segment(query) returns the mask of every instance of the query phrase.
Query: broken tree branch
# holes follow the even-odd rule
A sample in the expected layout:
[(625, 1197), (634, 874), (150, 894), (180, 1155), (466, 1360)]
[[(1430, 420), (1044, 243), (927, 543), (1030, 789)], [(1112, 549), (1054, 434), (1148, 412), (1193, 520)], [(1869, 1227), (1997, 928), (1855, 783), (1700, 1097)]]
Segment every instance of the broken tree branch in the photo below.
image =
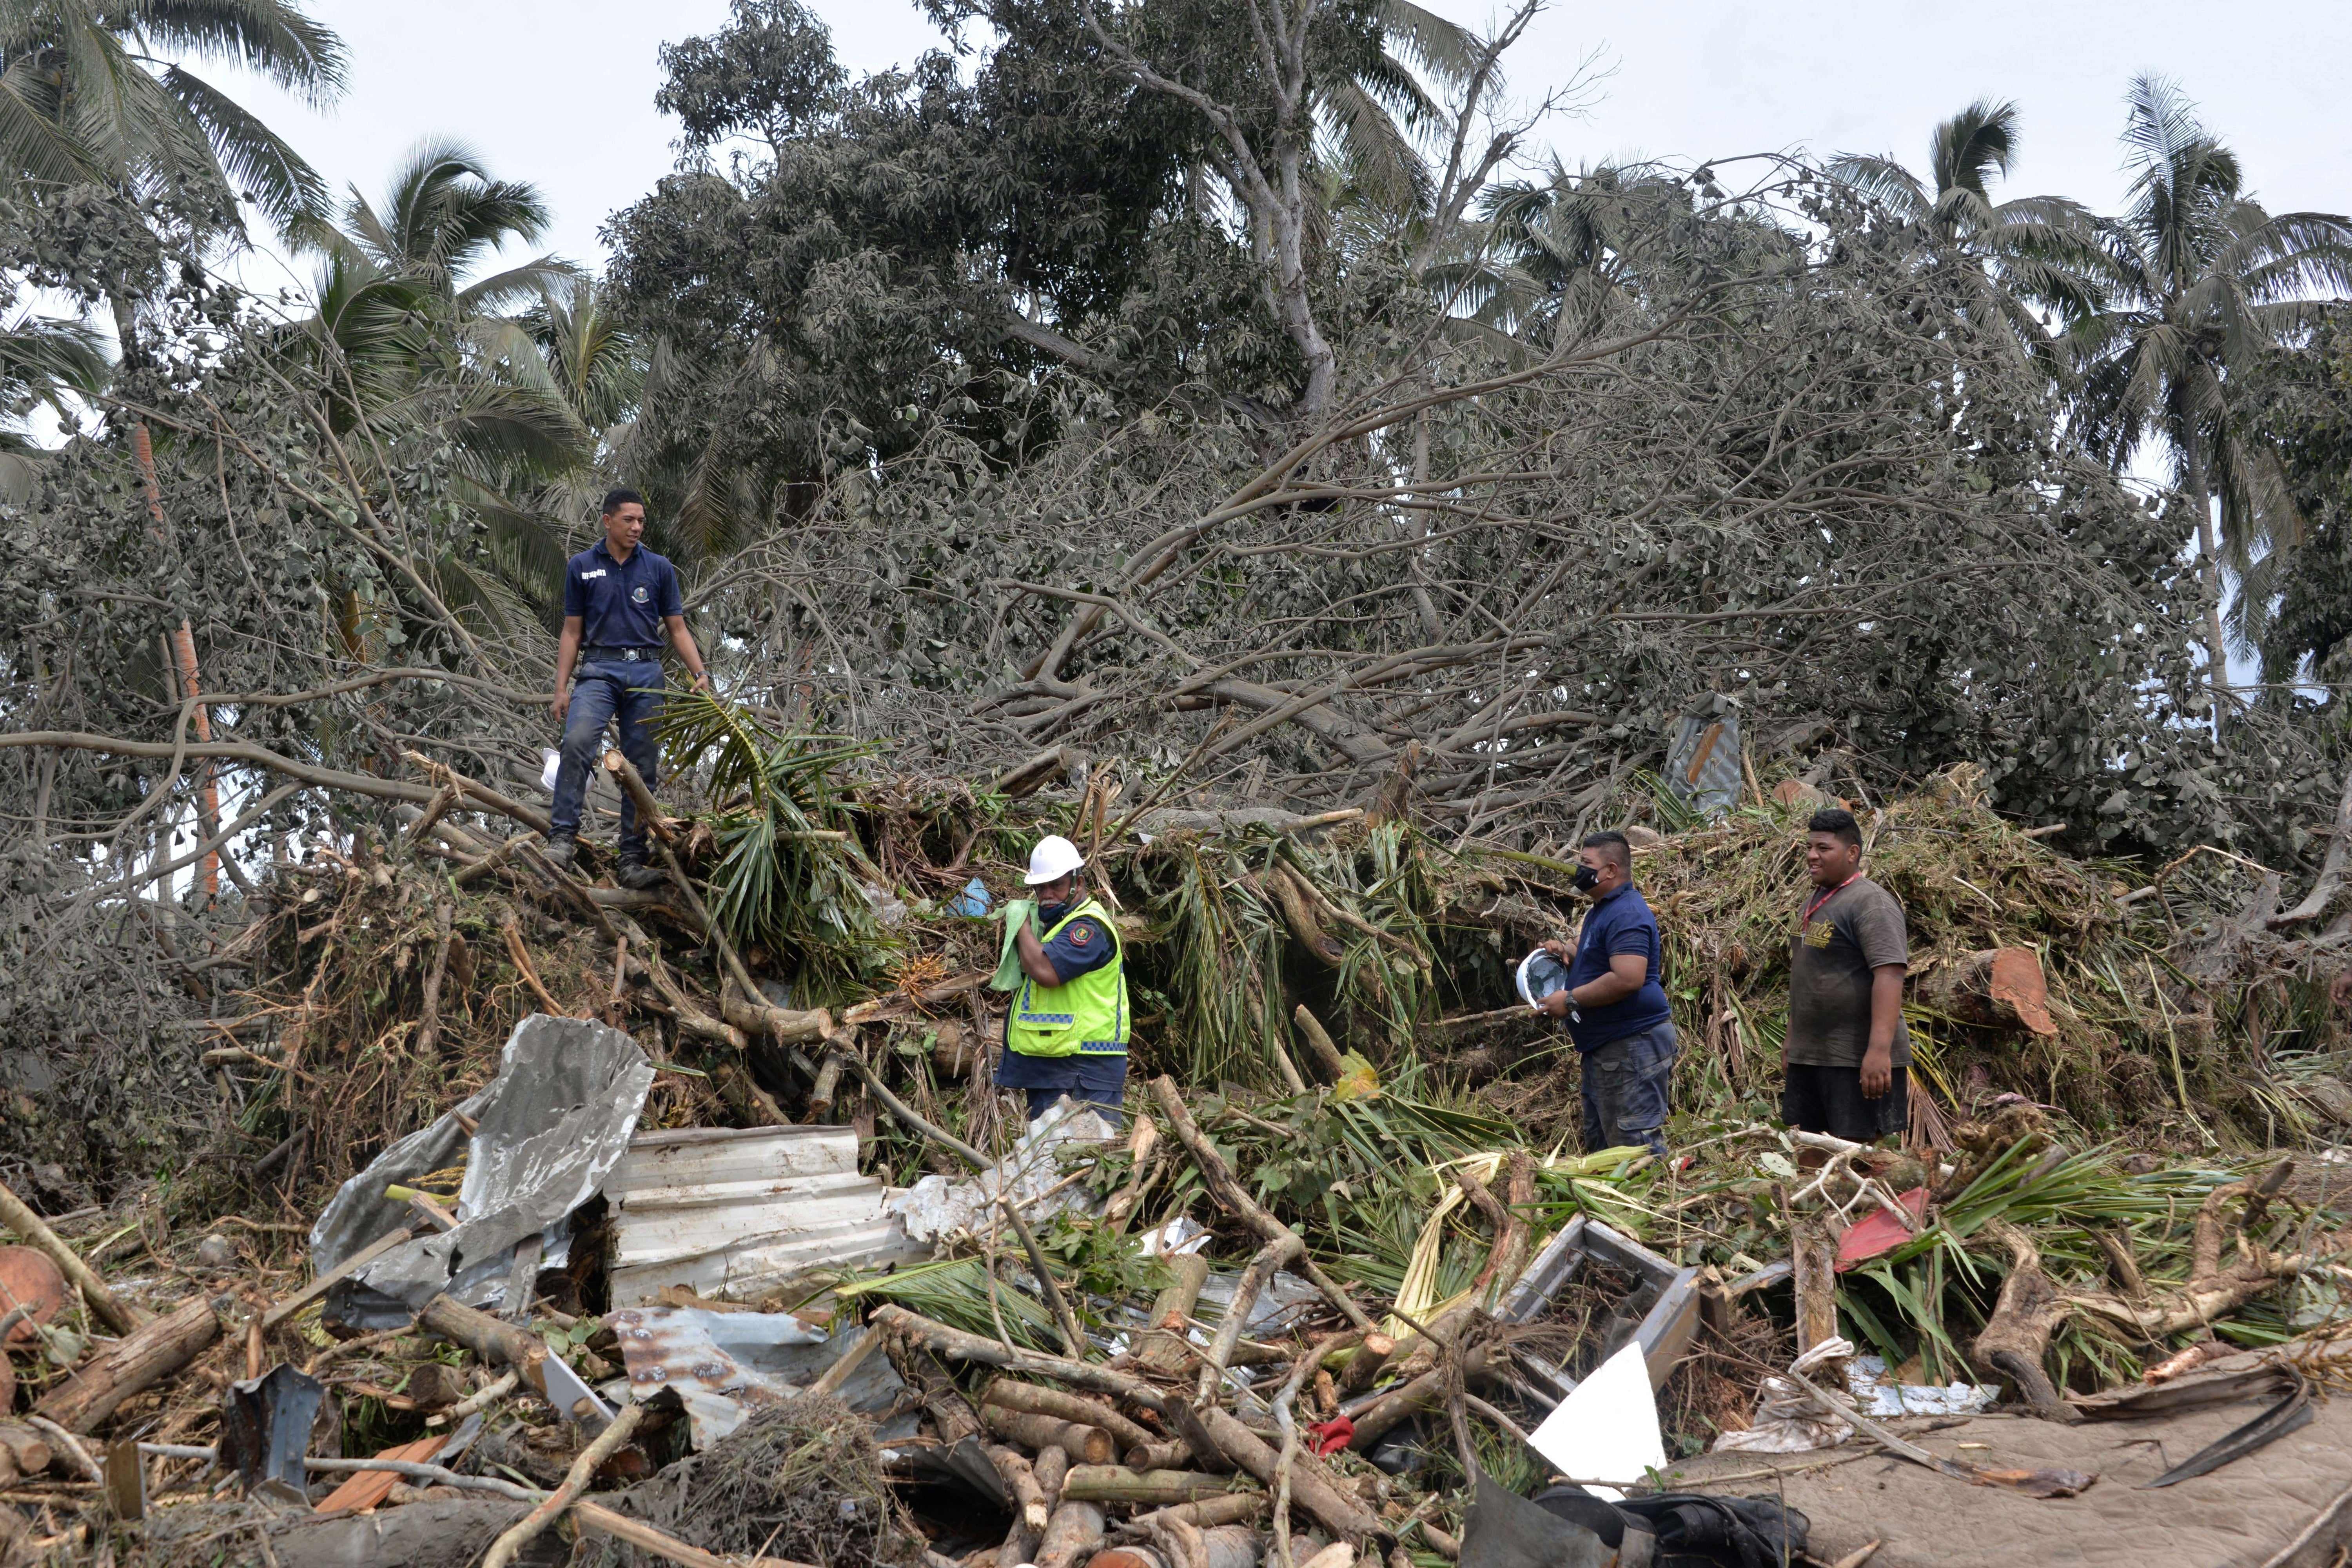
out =
[(624, 1406), (611, 1424), (577, 1456), (558, 1489), (496, 1539), (482, 1560), (481, 1568), (510, 1568), (520, 1552), (582, 1496), (597, 1469), (628, 1442), (644, 1415), (645, 1406), (633, 1402)]
[[(1246, 1194), (1192, 1119), (1172, 1078), (1163, 1075), (1152, 1080), (1150, 1090), (1202, 1174), (1204, 1183), (1219, 1204), (1268, 1242), (1286, 1235), (1297, 1243), (1296, 1234)], [(1327, 1298), (1356, 1327), (1368, 1330), (1378, 1327), (1349, 1294), (1339, 1287), (1305, 1252), (1299, 1241), (1298, 1264)]]

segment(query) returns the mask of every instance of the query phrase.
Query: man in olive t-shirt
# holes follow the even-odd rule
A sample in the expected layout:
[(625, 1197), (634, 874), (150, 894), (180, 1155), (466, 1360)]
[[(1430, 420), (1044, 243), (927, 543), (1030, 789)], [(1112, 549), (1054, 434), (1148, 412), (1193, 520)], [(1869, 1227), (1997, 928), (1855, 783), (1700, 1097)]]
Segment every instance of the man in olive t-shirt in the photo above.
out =
[(1895, 897), (1861, 874), (1862, 838), (1852, 813), (1830, 807), (1810, 818), (1806, 857), (1811, 883), (1791, 941), (1790, 1002), (1784, 1051), (1783, 1120), (1792, 1127), (1867, 1143), (1901, 1131), (1907, 1126), (1909, 1045), (1900, 1010), (1908, 945), (1904, 913)]

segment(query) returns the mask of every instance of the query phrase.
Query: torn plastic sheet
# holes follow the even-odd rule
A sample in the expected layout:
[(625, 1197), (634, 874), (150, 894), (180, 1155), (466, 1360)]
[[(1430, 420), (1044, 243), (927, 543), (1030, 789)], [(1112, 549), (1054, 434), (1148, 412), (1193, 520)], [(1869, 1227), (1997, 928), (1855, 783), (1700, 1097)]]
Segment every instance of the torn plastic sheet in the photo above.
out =
[(1990, 1407), (1998, 1396), (1998, 1386), (1955, 1381), (1948, 1386), (1899, 1384), (1888, 1372), (1883, 1357), (1859, 1354), (1847, 1364), (1846, 1382), (1862, 1415), (1874, 1417), (1966, 1415)]
[[(1749, 1429), (1721, 1433), (1713, 1450), (1770, 1453), (1796, 1453), (1838, 1446), (1853, 1434), (1853, 1427), (1843, 1419), (1823, 1411), (1802, 1387), (1790, 1378), (1768, 1373), (1760, 1383), (1758, 1408)], [(1790, 1372), (1799, 1377), (1808, 1377), (1825, 1365), (1854, 1357), (1855, 1345), (1842, 1338), (1831, 1338), (1804, 1352), (1790, 1363)]]
[[(394, 1248), (329, 1293), (327, 1316), (362, 1330), (398, 1325), (441, 1291), (477, 1308), (502, 1300), (508, 1286), (514, 1246), (526, 1236), (542, 1237), (542, 1268), (561, 1267), (567, 1252), (569, 1215), (595, 1194), (629, 1143), (655, 1074), (651, 1063), (629, 1036), (598, 1022), (534, 1014), (518, 1024), (503, 1047), (498, 1078), (423, 1130), (397, 1142), (339, 1190), (311, 1231), (314, 1268), (322, 1273), (407, 1220), (406, 1205), (385, 1196), (385, 1189), (464, 1162), (465, 1173), (454, 1211), (459, 1225)], [(469, 1137), (458, 1118), (477, 1125)]]
[[(604, 1320), (618, 1339), (632, 1395), (641, 1404), (666, 1387), (678, 1397), (689, 1416), (692, 1446), (698, 1452), (736, 1429), (758, 1409), (793, 1397), (860, 1344), (865, 1329), (836, 1337), (790, 1314), (725, 1312), (687, 1308), (637, 1307), (614, 1311)], [(890, 1410), (905, 1387), (886, 1356), (868, 1353), (843, 1382), (837, 1394), (852, 1410), (871, 1414)]]
[(987, 1235), (999, 1194), (1009, 1196), (1031, 1224), (1042, 1223), (1061, 1213), (1098, 1206), (1100, 1200), (1074, 1182), (1066, 1185), (1057, 1156), (1071, 1144), (1107, 1144), (1118, 1137), (1118, 1129), (1095, 1110), (1064, 1097), (1029, 1126), (1010, 1154), (988, 1170), (952, 1183), (945, 1175), (929, 1175), (883, 1204), (883, 1214), (900, 1219), (909, 1237), (923, 1242)]
[(1145, 1233), (1139, 1242), (1138, 1254), (1146, 1257), (1171, 1257), (1193, 1255), (1204, 1250), (1213, 1234), (1204, 1226), (1184, 1215), (1180, 1215), (1161, 1226)]

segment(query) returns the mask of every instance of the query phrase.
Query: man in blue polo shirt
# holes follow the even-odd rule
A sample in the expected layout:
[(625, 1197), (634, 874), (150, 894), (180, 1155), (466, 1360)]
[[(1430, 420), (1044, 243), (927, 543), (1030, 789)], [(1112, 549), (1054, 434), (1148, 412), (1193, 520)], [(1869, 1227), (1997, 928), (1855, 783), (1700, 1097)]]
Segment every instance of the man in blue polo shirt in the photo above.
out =
[(1662, 983), (1662, 948), (1654, 916), (1631, 880), (1632, 847), (1622, 833), (1599, 831), (1583, 839), (1574, 885), (1592, 900), (1572, 953), (1564, 942), (1546, 942), (1543, 948), (1570, 966), (1568, 988), (1543, 998), (1540, 1010), (1569, 1021), (1572, 1039), (1580, 1055), (1584, 1144), (1589, 1152), (1614, 1147), (1646, 1146), (1663, 1161), (1668, 1152), (1662, 1131), (1668, 1111), (1668, 1087), (1678, 1042)]
[[(646, 510), (637, 491), (616, 487), (604, 497), (602, 512), (605, 539), (566, 563), (563, 618), (551, 709), (563, 728), (547, 856), (559, 867), (568, 867), (573, 855), (587, 784), (599, 759), (606, 724), (617, 719), (622, 752), (651, 787), (657, 778), (658, 747), (653, 730), (665, 689), (660, 657), (665, 632), (699, 689), (708, 685), (703, 660), (683, 617), (682, 597), (675, 570), (666, 558), (641, 546)], [(645, 864), (646, 837), (625, 791), (621, 802), (620, 881), (634, 889), (653, 886), (660, 878)]]

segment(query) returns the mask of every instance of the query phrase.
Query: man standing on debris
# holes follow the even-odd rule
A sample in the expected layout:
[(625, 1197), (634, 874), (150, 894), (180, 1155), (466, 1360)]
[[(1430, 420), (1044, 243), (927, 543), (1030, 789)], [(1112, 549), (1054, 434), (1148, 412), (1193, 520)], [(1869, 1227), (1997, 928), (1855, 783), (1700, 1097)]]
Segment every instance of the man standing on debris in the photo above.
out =
[(1006, 906), (1021, 978), (1007, 1021), (1005, 1048), (995, 1073), (998, 1085), (1025, 1090), (1028, 1116), (1034, 1120), (1065, 1095), (1105, 1108), (1108, 1120), (1118, 1122), (1127, 1071), (1130, 1017), (1120, 938), (1109, 914), (1084, 890), (1082, 854), (1068, 839), (1057, 835), (1042, 838), (1033, 850), (1024, 881), (1037, 895), (1034, 924), (1025, 900)]
[(1569, 966), (1568, 986), (1542, 999), (1541, 1010), (1568, 1021), (1572, 1040), (1580, 1055), (1584, 1144), (1589, 1152), (1614, 1147), (1646, 1146), (1663, 1161), (1668, 1152), (1662, 1131), (1668, 1113), (1668, 1087), (1678, 1042), (1662, 981), (1662, 946), (1654, 913), (1632, 882), (1632, 850), (1627, 837), (1617, 832), (1597, 832), (1583, 839), (1574, 885), (1592, 900), (1573, 951), (1559, 940), (1544, 942), (1545, 949)]
[[(678, 578), (669, 560), (640, 545), (645, 525), (645, 503), (637, 492), (625, 487), (610, 489), (603, 503), (604, 541), (568, 559), (564, 586), (564, 610), (551, 710), (563, 727), (547, 858), (564, 868), (572, 858), (588, 782), (600, 758), (605, 725), (617, 718), (621, 750), (650, 788), (657, 779), (658, 749), (653, 728), (662, 702), (664, 677), (660, 658), (664, 632), (700, 689), (709, 685), (701, 654), (685, 622)], [(646, 863), (646, 836), (625, 791), (621, 801), (620, 881), (633, 889), (651, 887), (661, 879)]]
[(1861, 873), (1862, 835), (1854, 816), (1841, 807), (1816, 811), (1810, 820), (1805, 858), (1812, 884), (1792, 937), (1790, 1010), (1784, 1051), (1783, 1118), (1792, 1127), (1868, 1144), (1907, 1127), (1909, 1045), (1902, 1016), (1902, 992), (1908, 955), (1905, 913), (1895, 897)]

